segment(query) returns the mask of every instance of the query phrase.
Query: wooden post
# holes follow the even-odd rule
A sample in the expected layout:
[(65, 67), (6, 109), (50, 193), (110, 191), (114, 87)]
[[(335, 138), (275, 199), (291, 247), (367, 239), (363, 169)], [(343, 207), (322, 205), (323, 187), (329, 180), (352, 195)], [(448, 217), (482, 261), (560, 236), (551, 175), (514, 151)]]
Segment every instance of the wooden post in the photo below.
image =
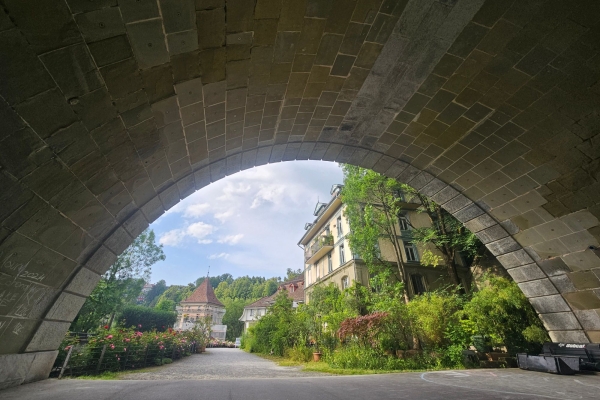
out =
[(148, 348), (148, 345), (146, 345), (144, 355), (144, 369), (147, 365)]
[(96, 373), (99, 373), (101, 366), (101, 364), (103, 360), (105, 354), (106, 348), (107, 345), (105, 344), (102, 349), (98, 364), (96, 369)]
[(66, 357), (60, 372), (58, 379), (61, 379), (67, 366), (71, 356), (74, 346), (71, 346)]

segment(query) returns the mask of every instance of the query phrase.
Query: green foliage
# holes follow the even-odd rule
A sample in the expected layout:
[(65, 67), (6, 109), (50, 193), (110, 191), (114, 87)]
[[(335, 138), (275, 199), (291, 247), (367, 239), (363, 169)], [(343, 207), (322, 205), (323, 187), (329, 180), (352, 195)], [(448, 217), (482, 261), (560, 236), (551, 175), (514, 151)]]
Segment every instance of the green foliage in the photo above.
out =
[(99, 283), (85, 302), (78, 315), (71, 325), (71, 330), (78, 331), (89, 331), (99, 326), (112, 321), (112, 317), (128, 304), (134, 304), (144, 284), (149, 277), (151, 266), (160, 260), (164, 260), (165, 256), (162, 250), (162, 245), (156, 245), (154, 231), (146, 230), (135, 239), (132, 243), (117, 259), (104, 275)]
[(291, 280), (295, 278), (299, 275), (303, 273), (303, 271), (301, 268), (295, 269), (295, 270), (291, 268), (287, 268), (286, 273), (285, 281)]
[(176, 313), (169, 311), (164, 311), (141, 306), (127, 306), (120, 312), (119, 321), (122, 321), (122, 325), (128, 327), (133, 326), (142, 331), (149, 331), (155, 329), (159, 331), (163, 331), (168, 328), (173, 326), (176, 320)]
[(166, 291), (167, 287), (165, 280), (160, 280), (147, 292), (144, 301), (144, 305), (152, 307), (156, 305), (158, 299), (160, 295)]
[(222, 320), (223, 324), (227, 325), (226, 339), (229, 341), (235, 341), (236, 338), (241, 336), (243, 329), (244, 323), (239, 320), (243, 312), (244, 307), (247, 303), (242, 299), (231, 299), (227, 298), (222, 301), (225, 306), (226, 310)]
[(162, 298), (157, 304), (155, 307), (156, 310), (165, 311), (175, 311), (176, 304), (173, 300)]
[(516, 283), (505, 278), (493, 276), (486, 276), (484, 287), (474, 294), (471, 300), (465, 304), (462, 315), (469, 323), (464, 325), (467, 330), (473, 334), (483, 335), (489, 337), (493, 346), (505, 345), (510, 352), (540, 352), (542, 342), (549, 340), (538, 317), (525, 296)]

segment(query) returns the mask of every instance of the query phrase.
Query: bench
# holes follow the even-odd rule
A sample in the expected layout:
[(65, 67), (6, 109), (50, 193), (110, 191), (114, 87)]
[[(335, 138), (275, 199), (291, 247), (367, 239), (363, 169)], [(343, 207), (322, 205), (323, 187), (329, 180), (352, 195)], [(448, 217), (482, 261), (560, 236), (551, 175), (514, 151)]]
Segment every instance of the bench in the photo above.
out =
[(537, 356), (524, 354), (524, 353), (517, 354), (517, 360), (518, 364), (521, 369), (560, 374), (566, 375), (570, 375), (582, 370), (595, 371), (600, 371), (600, 344), (562, 343), (545, 343), (543, 346), (543, 353)]

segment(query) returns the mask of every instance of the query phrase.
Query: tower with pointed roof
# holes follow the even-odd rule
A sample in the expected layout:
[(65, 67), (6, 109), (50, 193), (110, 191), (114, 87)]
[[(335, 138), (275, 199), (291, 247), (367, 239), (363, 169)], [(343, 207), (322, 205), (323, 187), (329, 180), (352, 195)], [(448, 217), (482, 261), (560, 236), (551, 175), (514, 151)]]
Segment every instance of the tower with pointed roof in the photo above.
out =
[(210, 316), (212, 320), (211, 336), (217, 339), (225, 340), (227, 326), (222, 324), (222, 319), (225, 312), (225, 306), (217, 299), (208, 277), (195, 289), (191, 295), (181, 302), (177, 309), (178, 315), (176, 325), (176, 329), (186, 330), (191, 328), (199, 318)]

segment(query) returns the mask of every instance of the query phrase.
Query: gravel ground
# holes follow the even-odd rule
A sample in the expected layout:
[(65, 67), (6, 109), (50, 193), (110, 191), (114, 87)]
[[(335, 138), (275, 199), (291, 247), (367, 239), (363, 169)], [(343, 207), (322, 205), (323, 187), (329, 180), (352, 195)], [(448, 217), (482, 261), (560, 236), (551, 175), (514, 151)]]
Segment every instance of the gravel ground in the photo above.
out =
[(220, 348), (208, 348), (205, 353), (192, 355), (168, 365), (146, 369), (142, 372), (133, 372), (121, 375), (119, 379), (128, 380), (190, 380), (264, 378), (286, 378), (320, 376), (327, 375), (322, 373), (301, 372), (300, 367), (282, 367), (273, 362), (252, 354), (247, 353), (240, 349)]

